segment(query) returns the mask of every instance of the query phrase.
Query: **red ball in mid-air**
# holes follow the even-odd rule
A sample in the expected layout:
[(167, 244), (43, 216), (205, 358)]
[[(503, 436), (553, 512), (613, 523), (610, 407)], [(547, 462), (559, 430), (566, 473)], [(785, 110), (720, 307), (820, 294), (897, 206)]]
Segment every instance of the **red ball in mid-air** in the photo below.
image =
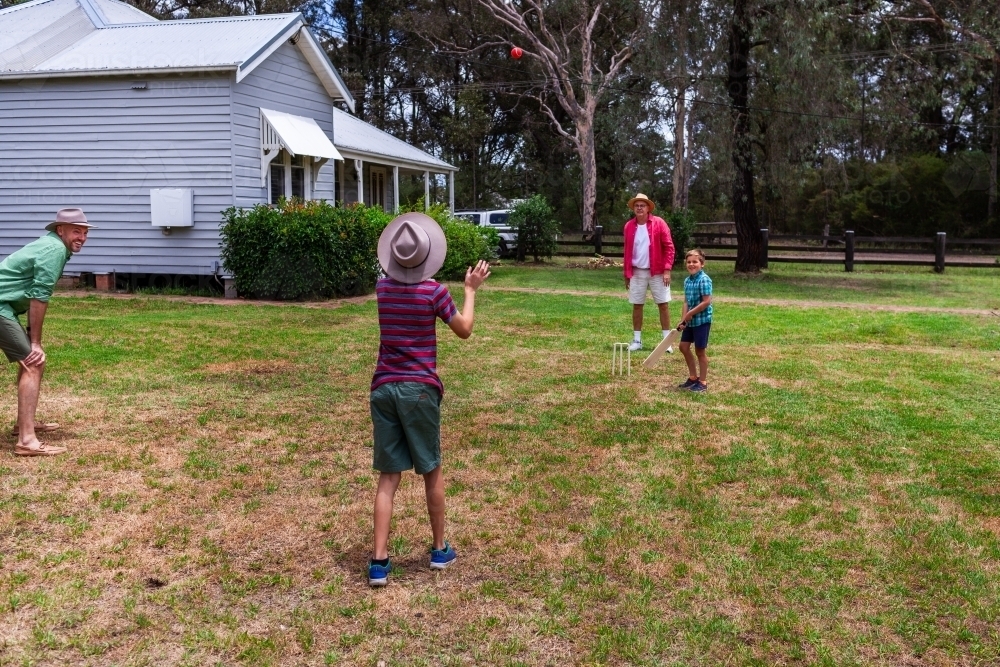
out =
[(520, 59), (523, 54), (523, 50), (519, 47), (515, 46), (510, 50), (511, 57), (515, 59), (515, 60)]

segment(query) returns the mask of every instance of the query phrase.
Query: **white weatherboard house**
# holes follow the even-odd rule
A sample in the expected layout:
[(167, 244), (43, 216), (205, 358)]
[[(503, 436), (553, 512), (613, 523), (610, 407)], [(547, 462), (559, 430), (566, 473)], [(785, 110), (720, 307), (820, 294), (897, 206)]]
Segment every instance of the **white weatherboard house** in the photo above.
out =
[(448, 174), (452, 209), (454, 167), (334, 107), (337, 102), (354, 111), (354, 99), (299, 13), (211, 19), (161, 21), (117, 0), (36, 0), (0, 10), (0, 165), (0, 258), (39, 236), (58, 208), (80, 206), (96, 226), (84, 250), (67, 265), (67, 273), (221, 275), (218, 230), (224, 208), (274, 202), (281, 196), (377, 204), (391, 211), (398, 205), (399, 175), (423, 175), (426, 193), (429, 174)]

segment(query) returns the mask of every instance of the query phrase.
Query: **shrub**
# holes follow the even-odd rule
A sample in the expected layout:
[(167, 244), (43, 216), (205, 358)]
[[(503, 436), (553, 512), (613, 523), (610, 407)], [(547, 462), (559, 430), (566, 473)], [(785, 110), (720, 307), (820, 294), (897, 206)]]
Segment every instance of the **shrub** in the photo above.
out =
[(360, 294), (371, 290), (380, 272), (376, 252), (379, 235), (391, 218), (379, 208), (362, 206), (336, 207), (328, 203), (315, 201), (303, 203), (283, 200), (276, 206), (258, 205), (250, 209), (230, 208), (223, 212), (224, 221), (220, 229), (223, 266), (235, 279), (238, 292), (254, 298), (297, 299)]
[(666, 214), (666, 221), (670, 229), (673, 242), (676, 250), (674, 265), (683, 265), (684, 252), (693, 247), (692, 238), (696, 223), (693, 211), (685, 208), (677, 208)]
[(558, 222), (554, 218), (552, 209), (542, 195), (536, 195), (531, 198), (518, 203), (514, 207), (507, 222), (517, 233), (517, 256), (519, 261), (523, 261), (526, 255), (531, 254), (536, 262), (543, 256), (551, 258), (557, 247), (556, 236), (559, 230)]
[[(442, 268), (434, 277), (439, 280), (464, 280), (467, 267), (473, 266), (480, 260), (493, 261), (496, 257), (495, 249), (499, 244), (499, 236), (495, 229), (478, 226), (454, 217), (444, 204), (438, 204), (431, 207), (426, 213), (438, 223), (444, 232), (448, 246), (447, 254)], [(410, 210), (423, 212), (423, 200), (421, 199)]]

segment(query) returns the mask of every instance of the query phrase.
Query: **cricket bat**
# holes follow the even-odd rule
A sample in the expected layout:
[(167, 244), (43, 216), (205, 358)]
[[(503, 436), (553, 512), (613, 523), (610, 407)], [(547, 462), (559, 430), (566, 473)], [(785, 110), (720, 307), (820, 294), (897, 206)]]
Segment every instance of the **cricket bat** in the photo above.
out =
[(677, 329), (672, 329), (668, 334), (657, 346), (642, 363), (643, 367), (649, 369), (656, 365), (659, 360), (663, 355), (668, 347), (677, 344), (681, 336), (681, 331)]

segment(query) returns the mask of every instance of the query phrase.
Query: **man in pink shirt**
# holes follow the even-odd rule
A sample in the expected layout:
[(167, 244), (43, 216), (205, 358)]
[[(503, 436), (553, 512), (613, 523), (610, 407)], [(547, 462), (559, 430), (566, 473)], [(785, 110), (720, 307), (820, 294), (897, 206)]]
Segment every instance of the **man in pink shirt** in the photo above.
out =
[(675, 251), (669, 228), (664, 220), (651, 214), (656, 205), (643, 194), (639, 193), (628, 202), (635, 215), (624, 227), (624, 276), (630, 303), (634, 305), (632, 315), (634, 338), (628, 349), (632, 351), (642, 350), (641, 334), (643, 318), (643, 311), (647, 290), (651, 291), (658, 308), (662, 333), (664, 338), (670, 330), (668, 305), (671, 299), (670, 286), (670, 271), (674, 261)]

